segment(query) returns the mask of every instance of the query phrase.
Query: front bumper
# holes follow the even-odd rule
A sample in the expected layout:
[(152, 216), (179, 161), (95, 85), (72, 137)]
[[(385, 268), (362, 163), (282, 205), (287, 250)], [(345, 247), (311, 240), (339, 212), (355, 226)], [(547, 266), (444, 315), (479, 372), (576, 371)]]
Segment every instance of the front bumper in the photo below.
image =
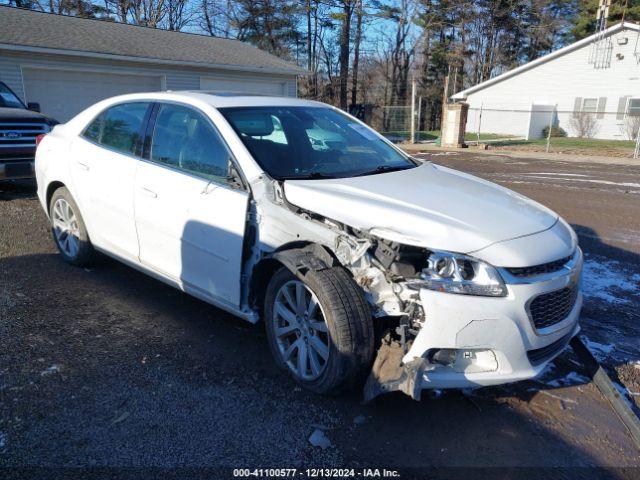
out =
[[(507, 283), (508, 295), (504, 297), (483, 297), (444, 293), (426, 289), (419, 290), (419, 297), (425, 313), (425, 321), (407, 353), (394, 359), (392, 354), (386, 354), (387, 358), (376, 359), (372, 373), (374, 377), (381, 371), (390, 371), (389, 364), (401, 365), (399, 370), (382, 379), (371, 378), (364, 395), (370, 398), (385, 391), (400, 390), (418, 399), (421, 389), (471, 388), (508, 383), (533, 378), (540, 374), (551, 360), (560, 354), (569, 342), (580, 330), (578, 321), (582, 305), (582, 294), (579, 289), (583, 258), (578, 248), (569, 269), (526, 281), (511, 279), (514, 283)], [(542, 328), (536, 328), (529, 312), (532, 299), (544, 294), (568, 288), (577, 288), (575, 300), (568, 314), (552, 325)], [(443, 364), (432, 360), (432, 353), (444, 349), (457, 352), (457, 359), (466, 358), (460, 363)]]
[[(582, 254), (578, 248), (572, 269), (546, 276), (542, 281), (537, 281), (507, 284), (508, 296), (499, 298), (467, 296), (443, 293), (424, 289), (420, 290), (420, 298), (427, 317), (411, 348), (403, 358), (405, 364), (417, 358), (424, 358), (431, 349), (453, 349), (465, 351), (491, 351), (495, 357), (495, 368), (490, 371), (456, 371), (450, 367), (438, 364), (422, 373), (421, 388), (463, 388), (501, 384), (535, 377), (543, 370), (548, 362), (559, 355), (569, 341), (579, 330), (578, 321), (582, 305), (582, 294), (579, 288), (582, 265)], [(558, 322), (548, 327), (536, 329), (529, 313), (529, 304), (534, 297), (572, 286), (578, 288), (576, 299), (568, 315)]]
[(4, 162), (0, 163), (0, 180), (27, 179), (35, 178), (34, 160), (30, 159), (23, 160), (13, 160), (10, 162)]

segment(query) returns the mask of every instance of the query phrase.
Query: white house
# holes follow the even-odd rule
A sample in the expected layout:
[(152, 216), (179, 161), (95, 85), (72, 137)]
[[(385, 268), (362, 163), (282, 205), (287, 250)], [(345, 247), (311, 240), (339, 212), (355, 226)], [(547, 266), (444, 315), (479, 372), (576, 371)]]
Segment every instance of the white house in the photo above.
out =
[(119, 94), (163, 90), (206, 90), (235, 93), (254, 93), (285, 96), (296, 96), (296, 77), (304, 72), (296, 66), (248, 44), (235, 40), (128, 25), (109, 21), (85, 19), (0, 6), (0, 79), (25, 101), (39, 103), (43, 112), (63, 122), (88, 106), (102, 99)]
[(540, 138), (544, 127), (551, 121), (565, 130), (569, 136), (580, 136), (580, 130), (594, 138), (627, 140), (634, 135), (640, 125), (640, 26), (625, 22), (611, 27), (599, 34), (586, 38), (533, 61), (455, 94), (452, 98), (459, 101), (463, 100), (470, 104), (466, 131), (522, 136), (528, 138)]

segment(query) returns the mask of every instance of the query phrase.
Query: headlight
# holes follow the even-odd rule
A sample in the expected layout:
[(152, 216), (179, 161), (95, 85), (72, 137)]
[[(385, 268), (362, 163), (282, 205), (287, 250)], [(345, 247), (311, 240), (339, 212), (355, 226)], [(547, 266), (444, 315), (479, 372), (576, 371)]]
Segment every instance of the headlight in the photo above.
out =
[(507, 295), (507, 289), (498, 271), (492, 266), (475, 258), (460, 254), (438, 251), (433, 251), (428, 258), (428, 266), (422, 272), (420, 276), (422, 280), (421, 286), (432, 290), (450, 293), (484, 296), (502, 297)]

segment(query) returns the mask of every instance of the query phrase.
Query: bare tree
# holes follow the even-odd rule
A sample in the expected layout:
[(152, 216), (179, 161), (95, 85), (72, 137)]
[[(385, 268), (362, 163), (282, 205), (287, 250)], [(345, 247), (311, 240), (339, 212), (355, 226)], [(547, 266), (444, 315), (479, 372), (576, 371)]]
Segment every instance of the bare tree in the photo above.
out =
[(578, 138), (593, 138), (599, 130), (599, 126), (594, 114), (585, 112), (576, 112), (569, 118), (569, 126)]
[(340, 68), (339, 75), (339, 107), (346, 111), (348, 107), (348, 86), (349, 64), (350, 45), (351, 21), (354, 8), (355, 0), (340, 0), (340, 13), (335, 15), (341, 20), (341, 31), (339, 41), (340, 52), (339, 57), (339, 64)]
[(625, 119), (624, 123), (621, 127), (623, 134), (630, 140), (636, 140), (638, 133), (640, 130), (640, 115), (631, 116), (633, 115), (628, 115)]
[(358, 74), (359, 63), (360, 59), (360, 46), (362, 39), (362, 31), (363, 9), (362, 0), (356, 0), (355, 12), (356, 14), (356, 23), (354, 43), (354, 51), (352, 71), (351, 105), (355, 105), (357, 102)]

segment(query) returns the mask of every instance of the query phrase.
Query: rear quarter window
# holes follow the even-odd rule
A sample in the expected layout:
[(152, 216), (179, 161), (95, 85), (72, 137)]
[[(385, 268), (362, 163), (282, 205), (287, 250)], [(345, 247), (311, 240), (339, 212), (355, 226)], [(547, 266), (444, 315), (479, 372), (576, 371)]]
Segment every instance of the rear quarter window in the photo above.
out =
[(114, 150), (127, 154), (136, 154), (137, 148), (141, 141), (142, 129), (149, 104), (148, 102), (136, 102), (116, 105), (107, 109), (95, 118), (87, 127), (83, 133), (83, 137), (94, 142)]

